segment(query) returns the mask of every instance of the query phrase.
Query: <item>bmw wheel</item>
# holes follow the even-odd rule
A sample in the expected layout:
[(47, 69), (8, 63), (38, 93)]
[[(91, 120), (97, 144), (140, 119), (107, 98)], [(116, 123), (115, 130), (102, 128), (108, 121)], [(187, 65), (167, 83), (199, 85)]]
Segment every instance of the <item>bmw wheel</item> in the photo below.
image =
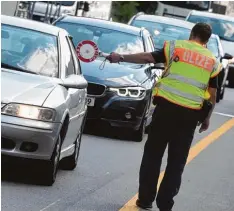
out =
[(134, 131), (133, 136), (133, 141), (137, 142), (141, 142), (143, 140), (145, 132), (146, 125), (146, 121), (145, 117), (144, 117), (141, 124), (139, 129), (136, 131)]
[(219, 88), (217, 89), (216, 102), (219, 103), (220, 102), (221, 96), (221, 89)]

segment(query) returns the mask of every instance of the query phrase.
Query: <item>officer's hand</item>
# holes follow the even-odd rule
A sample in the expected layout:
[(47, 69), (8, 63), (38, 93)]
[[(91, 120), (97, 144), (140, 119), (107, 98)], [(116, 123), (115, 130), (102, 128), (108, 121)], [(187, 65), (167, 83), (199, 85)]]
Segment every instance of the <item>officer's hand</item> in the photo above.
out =
[(116, 63), (120, 62), (121, 58), (121, 57), (122, 56), (117, 53), (111, 53), (110, 55), (105, 58), (111, 62), (109, 63)]
[(207, 119), (201, 124), (200, 130), (199, 128), (199, 133), (201, 133), (205, 131), (209, 128), (210, 121), (211, 120)]

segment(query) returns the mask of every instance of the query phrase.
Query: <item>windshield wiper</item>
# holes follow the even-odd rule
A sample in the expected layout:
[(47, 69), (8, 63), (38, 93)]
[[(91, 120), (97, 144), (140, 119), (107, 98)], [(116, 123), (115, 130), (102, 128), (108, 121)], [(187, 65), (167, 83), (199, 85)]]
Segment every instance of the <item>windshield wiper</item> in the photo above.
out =
[(38, 73), (28, 70), (18, 67), (13, 66), (5, 63), (1, 63), (1, 66), (5, 68), (7, 68), (13, 70), (24, 72), (38, 75)]

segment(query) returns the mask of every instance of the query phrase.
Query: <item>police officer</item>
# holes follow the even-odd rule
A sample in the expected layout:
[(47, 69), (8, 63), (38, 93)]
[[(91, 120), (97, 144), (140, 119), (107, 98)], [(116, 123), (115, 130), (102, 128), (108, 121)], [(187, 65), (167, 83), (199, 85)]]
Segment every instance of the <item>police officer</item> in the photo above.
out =
[[(126, 55), (120, 55), (116, 53), (112, 53), (106, 58), (113, 63), (122, 62), (137, 63), (141, 64), (146, 63), (166, 63), (166, 67), (162, 79), (159, 80), (154, 90), (155, 101), (157, 105), (154, 112), (149, 134), (144, 148), (144, 152), (140, 169), (139, 186), (139, 195), (135, 205), (141, 208), (148, 209), (152, 208), (152, 204), (157, 195), (156, 201), (158, 208), (162, 211), (170, 211), (175, 203), (173, 199), (178, 193), (180, 188), (182, 175), (186, 162), (196, 127), (199, 121), (199, 116), (205, 100), (211, 101), (213, 106), (209, 113), (203, 122), (201, 122), (200, 132), (207, 130), (209, 126), (211, 114), (216, 101), (217, 77), (222, 65), (216, 59), (214, 55), (205, 47), (212, 33), (211, 27), (207, 24), (203, 23), (197, 23), (192, 29), (189, 40), (166, 41), (163, 49), (150, 53), (142, 53)], [(157, 187), (161, 164), (164, 152), (168, 145), (168, 156), (167, 165), (163, 179), (157, 194), (156, 188)]]

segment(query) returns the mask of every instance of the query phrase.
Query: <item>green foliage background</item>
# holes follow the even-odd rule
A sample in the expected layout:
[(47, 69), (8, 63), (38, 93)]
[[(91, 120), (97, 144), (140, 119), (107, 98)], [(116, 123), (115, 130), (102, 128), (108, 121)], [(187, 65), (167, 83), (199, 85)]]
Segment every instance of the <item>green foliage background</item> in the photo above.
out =
[(121, 22), (123, 23), (127, 23), (133, 15), (134, 15), (139, 12), (143, 12), (147, 14), (154, 14), (156, 9), (157, 9), (157, 1), (113, 1), (112, 4), (112, 10), (111, 14), (113, 21)]

